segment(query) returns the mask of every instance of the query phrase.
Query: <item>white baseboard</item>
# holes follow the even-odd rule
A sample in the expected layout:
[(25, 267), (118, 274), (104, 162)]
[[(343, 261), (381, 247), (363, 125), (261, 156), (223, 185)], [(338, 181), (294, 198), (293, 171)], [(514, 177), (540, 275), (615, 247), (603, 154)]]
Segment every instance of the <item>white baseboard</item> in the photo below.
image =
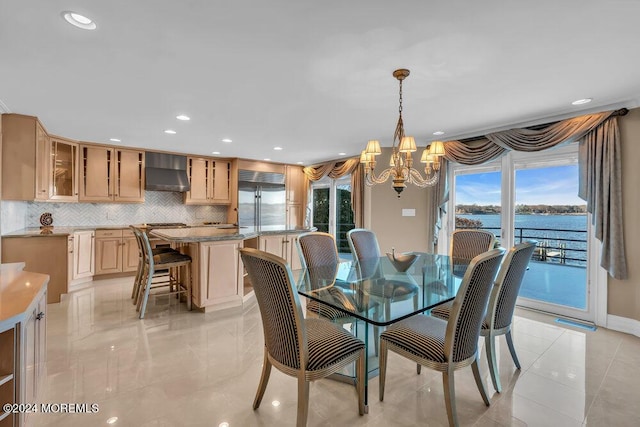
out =
[(640, 337), (640, 321), (636, 320), (613, 315), (607, 315), (607, 323), (606, 327), (609, 329), (631, 334)]

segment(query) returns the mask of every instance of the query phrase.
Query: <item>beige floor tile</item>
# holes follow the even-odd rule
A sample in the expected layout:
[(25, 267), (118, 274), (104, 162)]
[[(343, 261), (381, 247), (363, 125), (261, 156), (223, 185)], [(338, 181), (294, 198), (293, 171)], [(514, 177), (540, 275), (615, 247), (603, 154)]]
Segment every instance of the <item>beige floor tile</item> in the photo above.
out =
[[(251, 409), (260, 375), (263, 353), (262, 327), (258, 307), (207, 314), (186, 311), (185, 305), (164, 298), (152, 302), (144, 320), (139, 320), (130, 299), (131, 278), (101, 281), (64, 297), (62, 303), (48, 306), (46, 381), (38, 400), (42, 402), (98, 403), (100, 411), (95, 414), (37, 414), (29, 419), (30, 426), (107, 426), (108, 418), (117, 417), (114, 427), (217, 426), (226, 421), (230, 427), (295, 425), (297, 398), (296, 381), (274, 369), (261, 406), (256, 412)], [(640, 399), (639, 377), (640, 338), (599, 328), (596, 332), (582, 332), (556, 325), (553, 317), (518, 309), (514, 324), (514, 341), (523, 370), (515, 369), (503, 336), (497, 340), (498, 361), (504, 393), (495, 393), (491, 384), (484, 351), (484, 342), (480, 340), (480, 368), (492, 405), (484, 406), (469, 367), (456, 372), (456, 401), (462, 426), (578, 426), (583, 424), (611, 426), (639, 425), (638, 414), (632, 410)], [(378, 401), (378, 377), (369, 381), (369, 414), (358, 416), (356, 394), (352, 386), (330, 380), (321, 380), (311, 384), (308, 426), (447, 426), (441, 374), (425, 368), (417, 376), (414, 363), (390, 353), (384, 402)]]

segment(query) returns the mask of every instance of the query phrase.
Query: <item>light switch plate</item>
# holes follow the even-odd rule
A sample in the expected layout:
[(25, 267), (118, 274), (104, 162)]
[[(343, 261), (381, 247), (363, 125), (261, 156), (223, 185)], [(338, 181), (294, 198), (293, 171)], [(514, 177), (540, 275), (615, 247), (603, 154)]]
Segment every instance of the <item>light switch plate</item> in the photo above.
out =
[(416, 216), (416, 212), (415, 209), (402, 209), (402, 216), (405, 217), (410, 217), (408, 216), (414, 217)]

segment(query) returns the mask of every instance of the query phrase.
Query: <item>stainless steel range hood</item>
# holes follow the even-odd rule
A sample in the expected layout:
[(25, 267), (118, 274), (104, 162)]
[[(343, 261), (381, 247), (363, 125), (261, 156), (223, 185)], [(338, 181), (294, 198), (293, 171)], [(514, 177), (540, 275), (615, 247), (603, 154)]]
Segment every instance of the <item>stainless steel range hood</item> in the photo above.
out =
[(155, 191), (167, 191), (184, 192), (190, 190), (190, 185), (187, 173), (187, 161), (186, 156), (168, 154), (164, 153), (146, 152), (145, 161), (145, 174), (146, 182), (145, 189)]

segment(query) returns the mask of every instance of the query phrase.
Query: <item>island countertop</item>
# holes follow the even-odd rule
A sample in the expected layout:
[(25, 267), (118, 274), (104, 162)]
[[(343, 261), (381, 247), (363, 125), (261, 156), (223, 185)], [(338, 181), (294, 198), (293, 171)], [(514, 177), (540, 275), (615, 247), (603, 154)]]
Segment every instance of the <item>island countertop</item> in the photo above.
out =
[(10, 263), (0, 265), (0, 331), (26, 319), (34, 305), (46, 290), (49, 279), (49, 276), (44, 274), (23, 271), (24, 263)]
[(299, 228), (265, 227), (258, 230), (254, 227), (235, 227), (215, 228), (205, 227), (174, 228), (154, 229), (149, 234), (165, 240), (176, 242), (189, 243), (230, 240), (242, 240), (254, 238), (263, 235), (298, 234), (314, 230), (316, 228)]

